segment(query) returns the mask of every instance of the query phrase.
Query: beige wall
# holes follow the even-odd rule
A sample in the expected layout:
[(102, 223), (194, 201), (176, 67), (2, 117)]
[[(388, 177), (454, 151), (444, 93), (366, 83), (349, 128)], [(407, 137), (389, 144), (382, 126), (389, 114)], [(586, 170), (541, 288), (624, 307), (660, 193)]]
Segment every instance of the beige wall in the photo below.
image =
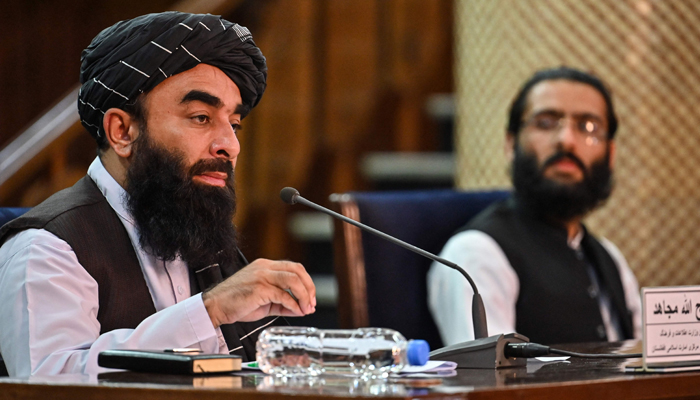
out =
[(607, 205), (589, 217), (587, 223), (594, 232), (610, 239), (623, 251), (642, 286), (700, 284), (700, 162), (700, 2), (680, 0), (456, 0), (455, 5), (455, 74), (458, 112), (456, 142), (458, 161), (458, 187), (472, 189), (510, 186), (503, 149), (507, 109), (520, 84), (538, 68), (567, 65), (594, 72), (605, 80), (611, 88), (620, 121), (615, 191)]

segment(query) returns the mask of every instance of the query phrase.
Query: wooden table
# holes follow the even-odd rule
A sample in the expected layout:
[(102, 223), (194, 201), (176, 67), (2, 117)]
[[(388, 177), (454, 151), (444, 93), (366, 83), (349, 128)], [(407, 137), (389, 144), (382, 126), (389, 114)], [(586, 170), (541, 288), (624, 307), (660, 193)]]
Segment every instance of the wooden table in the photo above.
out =
[[(572, 358), (567, 362), (545, 363), (529, 362), (527, 367), (495, 370), (459, 370), (456, 376), (443, 379), (442, 383), (425, 386), (426, 381), (365, 381), (334, 377), (326, 377), (311, 379), (286, 379), (260, 375), (197, 377), (116, 372), (97, 376), (73, 375), (54, 377), (0, 378), (0, 399), (129, 399), (134, 398), (160, 400), (190, 399), (207, 400), (239, 398), (264, 399), (316, 399), (330, 397), (372, 397), (470, 399), (631, 399), (683, 399), (700, 398), (700, 373), (654, 374), (627, 374), (622, 371), (624, 360), (608, 360)], [(616, 352), (632, 346), (633, 342), (565, 345), (555, 347), (574, 351), (597, 353)]]

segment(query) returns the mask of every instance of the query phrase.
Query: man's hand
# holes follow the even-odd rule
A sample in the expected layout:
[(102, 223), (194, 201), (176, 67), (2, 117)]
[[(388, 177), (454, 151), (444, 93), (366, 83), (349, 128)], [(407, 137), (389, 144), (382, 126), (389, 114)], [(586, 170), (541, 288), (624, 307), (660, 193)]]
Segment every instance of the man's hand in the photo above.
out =
[(215, 328), (223, 324), (227, 324), (239, 321), (256, 321), (270, 315), (291, 316), (301, 316), (315, 312), (316, 300), (316, 290), (313, 281), (301, 264), (288, 261), (274, 261), (259, 258), (235, 274), (202, 295), (204, 304)]

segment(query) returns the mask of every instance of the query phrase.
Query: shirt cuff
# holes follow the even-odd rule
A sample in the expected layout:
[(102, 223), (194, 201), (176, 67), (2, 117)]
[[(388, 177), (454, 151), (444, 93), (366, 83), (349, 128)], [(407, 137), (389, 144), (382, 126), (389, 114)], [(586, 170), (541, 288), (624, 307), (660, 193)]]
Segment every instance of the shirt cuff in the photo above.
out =
[(199, 293), (181, 302), (184, 304), (188, 320), (191, 326), (192, 331), (197, 339), (198, 342), (201, 343), (214, 338), (216, 344), (218, 341), (217, 329), (215, 329), (207, 312), (202, 299), (202, 294)]

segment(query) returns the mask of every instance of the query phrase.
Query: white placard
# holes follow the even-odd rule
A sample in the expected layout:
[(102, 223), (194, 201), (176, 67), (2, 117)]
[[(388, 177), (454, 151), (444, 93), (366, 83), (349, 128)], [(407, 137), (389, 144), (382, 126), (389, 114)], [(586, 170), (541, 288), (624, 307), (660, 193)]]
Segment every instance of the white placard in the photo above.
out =
[(643, 322), (643, 363), (645, 370), (649, 367), (666, 367), (700, 365), (700, 286), (682, 286), (673, 287), (642, 288)]

